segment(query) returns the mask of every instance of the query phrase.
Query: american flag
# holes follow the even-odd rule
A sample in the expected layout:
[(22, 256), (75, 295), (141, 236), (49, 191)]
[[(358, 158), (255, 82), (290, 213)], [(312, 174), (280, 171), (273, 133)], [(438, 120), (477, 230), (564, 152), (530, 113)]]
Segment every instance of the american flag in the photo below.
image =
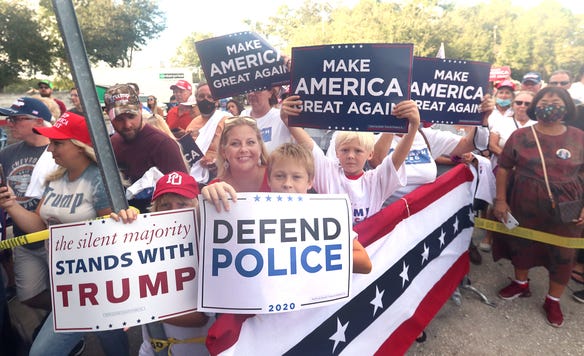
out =
[(263, 315), (243, 315), (221, 314), (211, 328), (207, 340), (207, 346), (212, 355), (335, 355), (404, 354), (417, 337), (451, 295), (469, 269), (468, 248), (472, 232), (474, 215), (471, 209), (473, 197), (472, 188), (473, 174), (465, 165), (459, 165), (437, 179), (435, 183), (422, 186), (355, 227), (361, 242), (366, 248), (372, 260), (373, 271), (366, 275), (354, 274), (352, 299), (345, 303), (287, 313)]

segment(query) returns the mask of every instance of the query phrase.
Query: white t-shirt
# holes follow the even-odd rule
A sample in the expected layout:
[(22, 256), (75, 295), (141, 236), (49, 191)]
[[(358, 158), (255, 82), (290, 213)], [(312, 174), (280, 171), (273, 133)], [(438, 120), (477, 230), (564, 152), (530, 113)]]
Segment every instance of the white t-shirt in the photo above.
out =
[(497, 109), (494, 110), (488, 118), (488, 126), (490, 131), (492, 128), (498, 121), (508, 119), (506, 118), (510, 117), (514, 115), (514, 110), (513, 112), (512, 108), (508, 108), (504, 113), (502, 113)]
[[(195, 142), (203, 154), (206, 154), (214, 138), (217, 127), (223, 118), (230, 117), (228, 113), (217, 109), (207, 122), (199, 129), (199, 133)], [(208, 168), (202, 166), (200, 160), (195, 162), (190, 169), (190, 175), (198, 182), (207, 182), (209, 179), (209, 173)]]
[[(294, 142), (294, 141), (288, 129), (281, 119), (280, 116), (280, 109), (272, 108), (262, 117), (256, 119), (257, 125), (260, 132), (268, 153), (272, 152), (276, 148), (283, 143)], [(250, 109), (246, 109), (241, 114), (241, 116), (250, 116)]]
[(407, 184), (405, 169), (403, 165), (396, 171), (390, 156), (385, 157), (381, 164), (376, 169), (365, 171), (363, 175), (356, 179), (351, 179), (347, 178), (337, 161), (326, 157), (318, 145), (314, 144), (312, 153), (315, 161), (315, 169), (314, 188), (318, 193), (327, 194), (340, 194), (344, 193), (348, 194), (351, 204), (353, 212), (353, 223), (356, 224), (373, 215), (381, 210), (384, 201), (398, 188)]
[(97, 211), (110, 207), (109, 203), (98, 167), (94, 164), (90, 164), (80, 177), (73, 181), (69, 181), (67, 174), (57, 180), (48, 183), (43, 195), (43, 199), (39, 212), (42, 219), (48, 226), (57, 224), (83, 221), (95, 218), (97, 215)]
[[(535, 120), (529, 120), (523, 124), (517, 121), (512, 117), (505, 117), (505, 118), (496, 122), (490, 130), (490, 131), (494, 133), (499, 133), (500, 137), (498, 144), (501, 148), (504, 146), (507, 140), (510, 136), (517, 128), (528, 127), (533, 125), (538, 122)], [(492, 167), (496, 167), (498, 163), (498, 158), (496, 155), (492, 155), (491, 159), (491, 163)]]
[[(430, 145), (431, 150), (429, 150), (423, 136), (417, 131), (409, 153), (404, 163), (407, 180), (407, 185), (401, 187), (392, 193), (386, 204), (388, 204), (399, 199), (404, 195), (409, 193), (421, 185), (434, 182), (437, 175), (437, 167), (434, 159), (444, 154), (449, 155), (460, 142), (461, 136), (455, 134), (450, 132), (429, 128), (421, 128)], [(335, 147), (336, 131), (332, 136), (327, 154), (327, 157), (338, 163), (336, 156)], [(390, 152), (394, 150), (401, 138), (395, 134), (391, 146)], [(377, 140), (380, 136), (381, 135), (377, 135)]]

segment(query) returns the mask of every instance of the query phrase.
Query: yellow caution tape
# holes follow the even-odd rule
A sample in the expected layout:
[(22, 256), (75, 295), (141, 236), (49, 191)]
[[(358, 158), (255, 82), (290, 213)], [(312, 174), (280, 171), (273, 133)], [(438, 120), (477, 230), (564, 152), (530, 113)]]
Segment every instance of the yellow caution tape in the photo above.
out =
[(151, 339), (150, 341), (151, 345), (156, 353), (158, 353), (164, 349), (168, 348), (168, 356), (172, 356), (172, 345), (178, 344), (191, 343), (205, 343), (206, 337), (196, 337), (194, 338), (184, 339), (182, 340), (173, 338), (163, 339)]
[(535, 241), (566, 248), (584, 249), (584, 238), (565, 237), (553, 234), (522, 227), (519, 226), (510, 230), (506, 228), (503, 224), (497, 221), (476, 217), (474, 221), (475, 227), (487, 230), (501, 233)]
[[(0, 242), (0, 251), (6, 249), (10, 249), (19, 246), (36, 242), (43, 241), (49, 238), (49, 230), (47, 229), (36, 232), (23, 235), (5, 240)], [(95, 220), (106, 219), (110, 217), (110, 215), (106, 215), (101, 217), (97, 217)], [(134, 207), (129, 208), (135, 210), (138, 214), (140, 213), (138, 209)]]

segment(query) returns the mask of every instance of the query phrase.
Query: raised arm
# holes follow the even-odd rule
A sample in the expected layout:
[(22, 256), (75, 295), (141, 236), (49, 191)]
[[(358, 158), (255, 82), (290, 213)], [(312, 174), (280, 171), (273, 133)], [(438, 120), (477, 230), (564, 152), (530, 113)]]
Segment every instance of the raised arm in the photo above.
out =
[(372, 157), (369, 161), (369, 165), (374, 168), (381, 164), (384, 158), (388, 155), (394, 135), (387, 133), (382, 133), (375, 144), (374, 149)]
[(401, 139), (392, 155), (392, 161), (396, 170), (400, 168), (408, 155), (420, 124), (420, 115), (416, 104), (412, 99), (398, 103), (391, 114), (401, 119), (405, 119), (409, 120), (408, 131)]
[[(473, 151), (476, 148), (483, 150), (489, 147), (475, 147), (474, 138), (476, 134), (483, 135), (489, 135), (488, 124), (488, 118), (492, 112), (495, 106), (494, 101), (490, 94), (486, 94), (483, 98), (480, 107), (481, 112), (483, 118), (482, 127), (477, 127), (473, 130), (471, 130), (460, 140), (458, 144), (449, 155), (454, 156), (461, 156), (465, 153)], [(477, 132), (478, 130), (482, 130), (482, 132)], [(488, 139), (484, 141), (488, 143)]]
[(288, 124), (288, 116), (296, 116), (302, 111), (301, 107), (302, 103), (298, 95), (293, 95), (288, 97), (283, 101), (281, 106), (280, 113), (281, 118), (284, 123), (288, 128), (291, 134), (297, 142), (299, 144), (312, 151), (314, 144), (314, 142), (310, 136), (303, 128), (297, 127), (290, 127)]

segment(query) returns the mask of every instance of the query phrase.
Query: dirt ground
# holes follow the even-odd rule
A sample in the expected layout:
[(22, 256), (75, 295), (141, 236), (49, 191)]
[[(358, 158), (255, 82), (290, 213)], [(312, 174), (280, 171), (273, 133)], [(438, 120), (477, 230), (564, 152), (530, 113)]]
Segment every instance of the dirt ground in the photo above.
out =
[[(573, 300), (571, 296), (572, 292), (584, 289), (584, 285), (571, 281), (561, 299), (561, 305), (565, 320), (564, 324), (560, 329), (547, 325), (542, 305), (547, 291), (548, 278), (546, 269), (540, 268), (534, 269), (530, 274), (530, 286), (532, 294), (531, 298), (519, 298), (509, 301), (503, 300), (497, 297), (498, 290), (509, 283), (509, 277), (513, 277), (513, 268), (507, 260), (494, 262), (489, 254), (482, 252), (483, 262), (480, 266), (472, 265), (469, 277), (472, 286), (483, 292), (490, 301), (497, 304), (494, 308), (483, 303), (476, 294), (468, 290), (462, 289), (462, 302), (459, 307), (453, 300), (449, 300), (426, 329), (428, 337), (426, 342), (412, 345), (407, 356), (426, 355), (580, 355), (584, 354), (584, 305)], [(478, 245), (485, 231), (476, 230), (472, 240)]]

